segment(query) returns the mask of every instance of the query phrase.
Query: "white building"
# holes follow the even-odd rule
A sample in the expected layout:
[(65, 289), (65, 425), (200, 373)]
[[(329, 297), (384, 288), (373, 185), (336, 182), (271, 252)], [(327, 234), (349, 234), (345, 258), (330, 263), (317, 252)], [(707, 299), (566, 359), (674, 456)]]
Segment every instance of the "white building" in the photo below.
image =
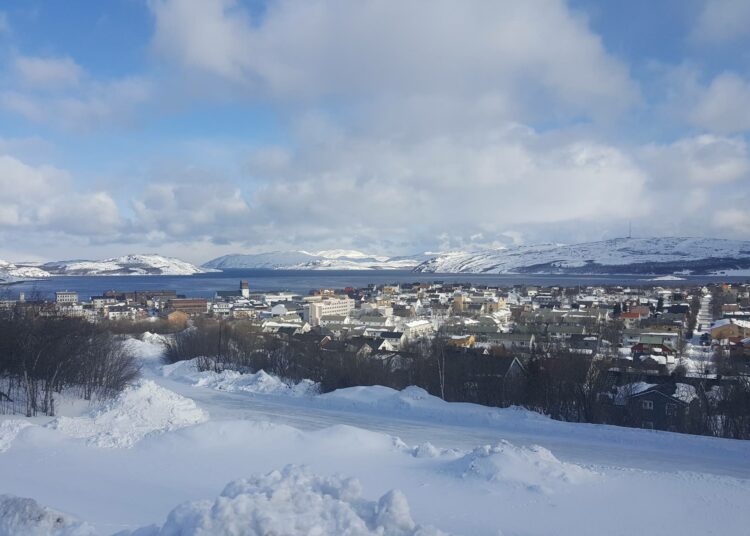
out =
[(57, 291), (55, 294), (55, 299), (56, 303), (61, 304), (75, 304), (79, 302), (79, 297), (77, 292), (69, 291)]
[(434, 331), (432, 323), (429, 320), (423, 319), (408, 321), (404, 323), (403, 331), (405, 338), (412, 340), (432, 336)]
[(303, 319), (312, 326), (319, 326), (321, 316), (337, 315), (346, 316), (355, 308), (355, 301), (347, 297), (341, 298), (330, 298), (310, 303), (305, 305), (303, 311)]

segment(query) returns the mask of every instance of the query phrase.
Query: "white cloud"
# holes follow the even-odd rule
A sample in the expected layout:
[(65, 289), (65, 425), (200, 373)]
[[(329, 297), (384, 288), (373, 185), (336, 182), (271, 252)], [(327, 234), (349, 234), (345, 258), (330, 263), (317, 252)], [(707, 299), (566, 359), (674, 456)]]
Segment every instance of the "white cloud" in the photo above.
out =
[(692, 37), (699, 43), (718, 44), (728, 43), (740, 38), (747, 37), (748, 27), (750, 27), (750, 3), (746, 0), (704, 0), (704, 4), (692, 33)]
[(75, 61), (68, 57), (60, 58), (47, 58), (23, 56), (17, 56), (13, 62), (14, 68), (21, 80), (22, 84), (41, 89), (53, 89), (78, 85), (83, 74), (83, 70)]
[[(714, 78), (708, 86), (700, 94), (688, 113), (690, 121), (694, 124), (718, 133), (732, 133), (750, 130), (750, 82), (734, 73), (726, 72)], [(746, 2), (749, 7), (750, 2)]]
[(137, 77), (101, 82), (91, 80), (75, 91), (55, 92), (33, 92), (10, 90), (0, 93), (0, 107), (22, 116), (31, 121), (42, 124), (52, 124), (69, 130), (82, 131), (110, 127), (114, 124), (127, 124), (132, 122), (136, 111), (151, 99), (153, 87), (148, 79)]
[(590, 223), (602, 218), (613, 220), (643, 215), (649, 206), (642, 190), (648, 178), (628, 156), (616, 148), (585, 139), (555, 140), (526, 128), (511, 125), (490, 131), (452, 137), (441, 136), (415, 141), (358, 137), (348, 132), (339, 138), (322, 137), (319, 142), (308, 141), (275, 168), (250, 169), (252, 174), (263, 179), (251, 201), (255, 220), (269, 222), (272, 233), (313, 240), (326, 229), (328, 233), (342, 232), (348, 236), (359, 235), (366, 240), (379, 240), (386, 236), (402, 242), (413, 240), (415, 248), (422, 237), (412, 235), (418, 229), (434, 236), (445, 232), (470, 236), (481, 232), (490, 242), (513, 227), (573, 220)]
[(104, 192), (77, 192), (72, 185), (72, 178), (66, 171), (48, 165), (34, 166), (25, 163), (9, 155), (0, 155), (0, 232), (52, 232), (64, 234), (89, 236), (99, 234), (116, 233), (120, 223), (119, 213), (116, 204), (110, 195)]
[(747, 236), (750, 232), (750, 211), (737, 208), (728, 208), (730, 209), (718, 210), (715, 215), (714, 219), (716, 226), (732, 232), (740, 236)]
[(7, 33), (9, 33), (11, 28), (7, 16), (7, 14), (1, 11), (0, 12), (0, 35)]
[(702, 135), (693, 138), (681, 139), (669, 145), (650, 145), (640, 150), (640, 156), (649, 170), (658, 178), (659, 186), (676, 189), (697, 185), (707, 186), (736, 181), (750, 176), (750, 158), (746, 142), (741, 138), (730, 138), (711, 135)]
[(328, 98), (358, 102), (409, 98), (441, 104), (480, 102), (484, 109), (508, 118), (532, 112), (539, 98), (555, 104), (558, 114), (606, 114), (631, 105), (637, 98), (637, 89), (630, 79), (626, 67), (606, 53), (599, 38), (590, 31), (583, 19), (569, 11), (563, 1), (493, 2), (351, 2), (339, 0), (281, 1), (270, 3), (263, 16), (254, 20), (233, 0), (151, 0), (150, 5), (156, 20), (154, 50), (188, 70), (208, 74), (239, 84), (246, 95), (311, 103)]

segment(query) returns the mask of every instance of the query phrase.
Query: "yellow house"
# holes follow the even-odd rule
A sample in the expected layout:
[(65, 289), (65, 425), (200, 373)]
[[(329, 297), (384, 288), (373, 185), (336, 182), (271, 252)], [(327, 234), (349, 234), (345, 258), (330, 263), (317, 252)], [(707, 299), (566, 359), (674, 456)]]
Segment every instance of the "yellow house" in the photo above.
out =
[(454, 336), (447, 340), (447, 345), (460, 348), (469, 348), (473, 347), (476, 343), (476, 339), (474, 335), (468, 335), (464, 336)]
[(711, 337), (715, 340), (719, 340), (750, 337), (750, 321), (737, 320), (733, 319), (723, 319), (714, 323), (711, 328)]

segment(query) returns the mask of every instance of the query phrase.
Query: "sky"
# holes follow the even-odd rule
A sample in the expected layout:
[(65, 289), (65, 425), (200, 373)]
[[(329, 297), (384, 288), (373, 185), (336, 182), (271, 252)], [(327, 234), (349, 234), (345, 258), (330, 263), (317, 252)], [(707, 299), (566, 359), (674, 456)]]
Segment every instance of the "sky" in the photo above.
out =
[(746, 0), (630, 0), (624, 3), (589, 0), (297, 0), (107, 0), (0, 2), (0, 258), (12, 261), (41, 261), (156, 252), (199, 263), (227, 253), (344, 248), (389, 255), (546, 242), (572, 243), (625, 236), (631, 224), (634, 236), (701, 236), (750, 240), (750, 3)]

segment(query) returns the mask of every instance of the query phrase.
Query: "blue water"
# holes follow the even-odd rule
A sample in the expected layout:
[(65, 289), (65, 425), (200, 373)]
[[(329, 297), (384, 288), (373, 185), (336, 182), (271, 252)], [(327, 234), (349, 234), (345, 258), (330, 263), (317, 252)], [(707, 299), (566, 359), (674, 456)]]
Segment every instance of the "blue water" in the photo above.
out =
[(686, 277), (686, 281), (650, 281), (648, 276), (599, 275), (595, 276), (567, 275), (515, 275), (418, 273), (407, 271), (326, 271), (241, 269), (188, 276), (108, 276), (104, 277), (58, 276), (36, 281), (0, 286), (0, 297), (16, 298), (20, 292), (25, 292), (28, 299), (35, 294), (45, 298), (53, 297), (55, 291), (64, 290), (77, 291), (82, 299), (101, 294), (107, 290), (131, 291), (138, 290), (172, 290), (190, 297), (213, 297), (216, 291), (238, 289), (240, 280), (248, 280), (252, 291), (285, 290), (305, 294), (314, 289), (325, 288), (365, 287), (369, 284), (378, 284), (442, 281), (452, 283), (468, 283), (507, 287), (527, 284), (544, 286), (641, 285), (682, 286), (726, 281), (735, 283), (749, 281), (748, 277), (708, 276), (698, 276)]

